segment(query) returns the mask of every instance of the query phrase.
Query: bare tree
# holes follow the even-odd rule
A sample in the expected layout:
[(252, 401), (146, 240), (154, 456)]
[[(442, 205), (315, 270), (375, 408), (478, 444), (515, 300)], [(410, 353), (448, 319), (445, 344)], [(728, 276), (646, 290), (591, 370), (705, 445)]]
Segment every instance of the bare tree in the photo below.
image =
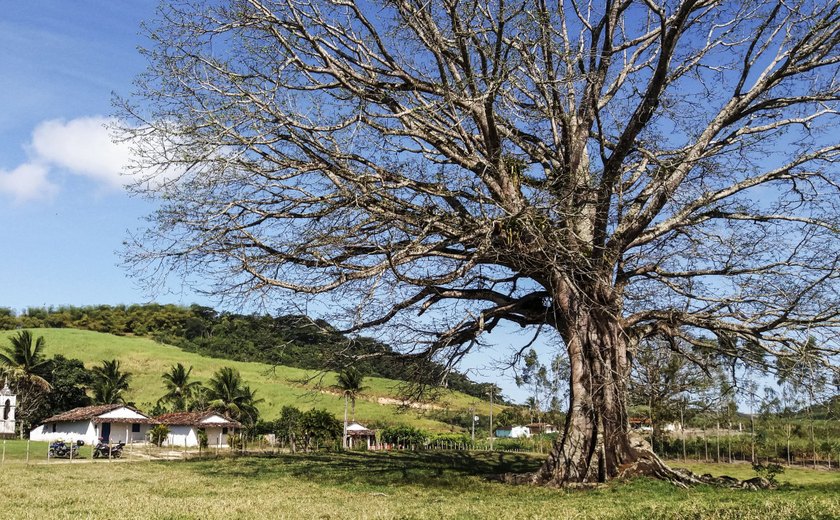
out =
[[(714, 384), (714, 375), (721, 369), (714, 358), (701, 352), (694, 352), (688, 347), (677, 342), (670, 343), (662, 340), (641, 340), (634, 353), (629, 382), (629, 405), (647, 407), (651, 426), (650, 443), (655, 450), (658, 438), (663, 434), (665, 422), (680, 419), (687, 395), (691, 395), (693, 403), (702, 402), (700, 396)], [(693, 363), (682, 352), (692, 352)]]
[(838, 139), (830, 130), (838, 122), (840, 10), (837, 2), (666, 0), (588, 2), (419, 0), (355, 2), (351, 0), (234, 0), (223, 5), (198, 1), (165, 5), (148, 33), (154, 42), (134, 100), (118, 102), (125, 122), (121, 138), (132, 140), (137, 155), (135, 192), (161, 202), (147, 230), (128, 243), (128, 263), (153, 282), (174, 270), (217, 295), (230, 299), (323, 296), (321, 301), (349, 312), (348, 331), (389, 327), (412, 357), (455, 363), (504, 322), (557, 333), (570, 362), (570, 409), (563, 434), (534, 481), (559, 483), (608, 479), (633, 470), (681, 480), (652, 454), (631, 442), (626, 410), (628, 359), (641, 339), (664, 336), (692, 343), (706, 331), (719, 337), (722, 353), (734, 357), (795, 356), (808, 333), (819, 337), (822, 360), (837, 352), (838, 298)]

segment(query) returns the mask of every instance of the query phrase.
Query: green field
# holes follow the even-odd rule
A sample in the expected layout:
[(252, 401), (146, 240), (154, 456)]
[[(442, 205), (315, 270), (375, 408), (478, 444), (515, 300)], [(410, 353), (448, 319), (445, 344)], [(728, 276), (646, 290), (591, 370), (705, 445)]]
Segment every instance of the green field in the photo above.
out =
[[(343, 401), (337, 394), (318, 392), (312, 383), (306, 386), (300, 381), (319, 375), (315, 371), (205, 357), (144, 338), (118, 336), (74, 329), (31, 329), (34, 337), (43, 336), (46, 341), (46, 355), (62, 354), (67, 357), (81, 359), (89, 369), (103, 360), (119, 359), (123, 369), (132, 373), (131, 388), (126, 397), (142, 409), (149, 409), (165, 391), (160, 377), (168, 368), (178, 362), (194, 368), (191, 376), (205, 382), (221, 366), (231, 366), (240, 371), (246, 383), (257, 390), (257, 397), (264, 400), (259, 406), (262, 416), (269, 420), (275, 418), (283, 405), (294, 405), (301, 409), (324, 408), (338, 416), (343, 415)], [(370, 377), (365, 379), (364, 385), (368, 387), (357, 401), (356, 419), (364, 423), (373, 421), (409, 425), (432, 431), (452, 431), (453, 427), (433, 419), (420, 409), (406, 410), (397, 406), (378, 404), (377, 398), (391, 399), (397, 395), (399, 382), (387, 379)], [(447, 392), (429, 405), (438, 410), (465, 410), (478, 401), (471, 396), (454, 392)], [(328, 373), (316, 381), (326, 388), (334, 383), (334, 374)], [(0, 349), (8, 345), (6, 338), (14, 335), (16, 331), (0, 331)]]
[[(614, 483), (589, 490), (561, 490), (502, 484), (487, 478), (501, 473), (533, 471), (540, 463), (540, 458), (530, 454), (489, 452), (429, 452), (373, 453), (354, 452), (231, 458), (168, 462), (94, 462), (8, 463), (0, 467), (0, 485), (4, 491), (3, 518), (169, 518), (237, 519), (241, 518), (402, 519), (528, 519), (532, 518), (623, 519), (691, 518), (768, 520), (781, 518), (822, 519), (840, 518), (840, 472), (789, 469), (779, 479), (786, 484), (776, 491), (739, 491), (700, 486), (685, 491), (665, 483), (643, 479)], [(748, 465), (705, 465), (702, 469), (716, 474), (749, 471)]]

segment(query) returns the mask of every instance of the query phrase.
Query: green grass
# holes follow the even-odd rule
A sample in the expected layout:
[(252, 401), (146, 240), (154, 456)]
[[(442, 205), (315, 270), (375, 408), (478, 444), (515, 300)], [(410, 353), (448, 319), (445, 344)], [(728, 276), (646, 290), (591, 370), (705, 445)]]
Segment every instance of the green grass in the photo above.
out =
[[(62, 354), (67, 357), (81, 359), (89, 369), (103, 360), (116, 359), (121, 361), (123, 369), (132, 373), (131, 388), (126, 398), (142, 409), (150, 408), (165, 391), (160, 376), (171, 366), (178, 362), (193, 367), (192, 376), (206, 382), (221, 366), (231, 366), (240, 371), (245, 381), (258, 391), (256, 396), (265, 400), (259, 406), (263, 418), (274, 419), (283, 405), (293, 405), (304, 410), (316, 407), (324, 408), (338, 416), (343, 415), (343, 401), (338, 395), (315, 392), (311, 383), (307, 388), (298, 381), (317, 375), (315, 371), (205, 357), (145, 338), (119, 336), (73, 329), (32, 329), (34, 337), (43, 336), (46, 341), (46, 355)], [(393, 405), (383, 405), (376, 402), (377, 398), (392, 398), (397, 395), (399, 382), (389, 379), (369, 377), (363, 382), (367, 389), (357, 401), (355, 418), (363, 423), (373, 421), (407, 425), (433, 431), (453, 431), (449, 425), (433, 420), (420, 410), (402, 410)], [(455, 392), (447, 392), (433, 405), (448, 410), (464, 410), (477, 400), (473, 397)], [(0, 348), (8, 345), (6, 338), (14, 335), (16, 331), (0, 331)], [(328, 372), (319, 383), (326, 388), (334, 383), (335, 375)]]
[[(542, 461), (534, 455), (518, 453), (410, 452), (406, 453), (344, 453), (288, 455), (172, 462), (8, 464), (0, 468), (0, 486), (4, 491), (4, 518), (195, 518), (218, 519), (255, 518), (386, 519), (526, 519), (535, 518), (618, 519), (651, 519), (690, 518), (766, 520), (779, 518), (824, 519), (840, 517), (840, 473), (803, 470), (785, 474), (790, 484), (783, 489), (767, 491), (738, 491), (701, 486), (685, 490), (660, 482), (644, 479), (615, 483), (588, 490), (561, 490), (502, 484), (486, 478), (499, 473), (533, 471)], [(731, 465), (709, 465), (712, 472), (730, 473)], [(818, 484), (812, 480), (812, 473), (821, 473)]]
[[(776, 479), (780, 484), (801, 485), (824, 485), (834, 483), (840, 483), (840, 470), (813, 469), (795, 466), (791, 467), (784, 466), (784, 472), (776, 475)], [(718, 464), (710, 463), (671, 461), (671, 466), (686, 468), (697, 474), (709, 473), (715, 476), (727, 475), (743, 480), (757, 476), (749, 462), (741, 462), (728, 464), (724, 463)]]
[[(3, 453), (4, 460), (6, 464), (13, 463), (22, 463), (26, 461), (27, 441), (15, 440), (0, 440), (0, 453)], [(30, 455), (30, 460), (34, 461), (37, 459), (46, 457), (48, 446), (48, 442), (31, 442), (29, 447)]]

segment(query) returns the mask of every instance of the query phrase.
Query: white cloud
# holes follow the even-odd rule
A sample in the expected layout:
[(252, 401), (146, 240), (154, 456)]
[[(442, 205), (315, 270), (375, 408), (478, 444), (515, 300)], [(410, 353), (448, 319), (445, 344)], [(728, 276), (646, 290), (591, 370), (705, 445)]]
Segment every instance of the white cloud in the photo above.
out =
[(130, 153), (128, 144), (112, 142), (107, 126), (116, 123), (114, 119), (98, 116), (77, 118), (68, 121), (56, 119), (42, 122), (34, 130), (28, 148), (29, 160), (10, 171), (0, 169), (0, 193), (10, 194), (19, 202), (51, 197), (58, 191), (58, 187), (50, 178), (59, 170), (69, 174), (87, 178), (108, 189), (120, 189), (131, 181), (120, 174), (129, 161)]
[(48, 179), (48, 168), (41, 164), (25, 163), (10, 171), (0, 169), (0, 193), (4, 193), (12, 196), (16, 202), (51, 198), (57, 191), (57, 186)]
[(129, 147), (124, 143), (113, 143), (106, 125), (116, 122), (112, 119), (101, 117), (84, 117), (68, 121), (56, 120), (45, 121), (37, 126), (33, 133), (31, 148), (37, 158), (55, 167), (65, 169), (70, 173), (87, 177), (114, 188), (122, 187), (126, 183), (126, 179), (120, 175), (130, 156)]

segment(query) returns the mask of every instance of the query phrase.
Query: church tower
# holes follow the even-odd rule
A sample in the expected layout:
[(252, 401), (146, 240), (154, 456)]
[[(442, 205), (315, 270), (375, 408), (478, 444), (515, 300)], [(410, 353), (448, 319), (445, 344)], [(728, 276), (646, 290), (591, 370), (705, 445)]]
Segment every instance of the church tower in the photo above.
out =
[(0, 388), (0, 438), (11, 437), (15, 437), (15, 423), (16, 397), (10, 389), (7, 380), (1, 390)]

